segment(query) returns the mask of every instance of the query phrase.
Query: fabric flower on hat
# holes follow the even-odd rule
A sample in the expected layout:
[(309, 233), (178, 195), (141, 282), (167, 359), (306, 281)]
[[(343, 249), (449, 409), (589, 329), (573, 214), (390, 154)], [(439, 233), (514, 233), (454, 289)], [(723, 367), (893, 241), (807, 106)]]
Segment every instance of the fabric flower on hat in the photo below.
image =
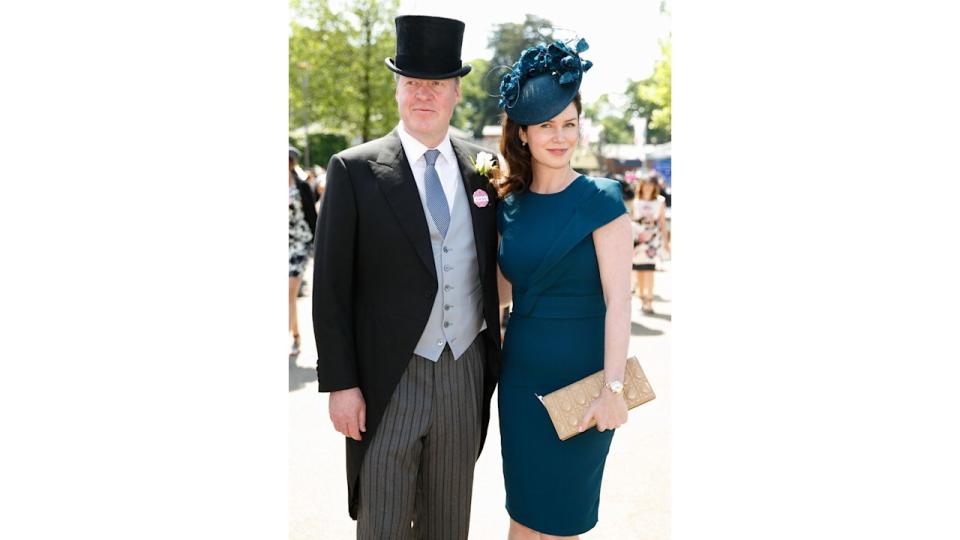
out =
[(551, 73), (561, 85), (565, 85), (576, 82), (581, 78), (582, 74), (592, 67), (592, 62), (580, 58), (579, 53), (586, 51), (589, 47), (585, 39), (581, 38), (575, 45), (575, 51), (559, 40), (547, 46), (541, 44), (524, 50), (510, 71), (501, 78), (499, 108), (508, 108), (513, 106), (519, 97), (520, 87), (525, 80), (544, 73)]

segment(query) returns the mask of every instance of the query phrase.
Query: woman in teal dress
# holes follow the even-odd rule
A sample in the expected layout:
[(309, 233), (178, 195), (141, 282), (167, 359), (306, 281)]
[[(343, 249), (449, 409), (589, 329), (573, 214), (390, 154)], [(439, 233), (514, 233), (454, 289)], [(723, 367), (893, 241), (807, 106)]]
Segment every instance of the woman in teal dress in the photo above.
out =
[[(579, 140), (580, 80), (591, 64), (578, 56), (588, 47), (583, 39), (571, 48), (561, 42), (527, 49), (501, 83), (501, 106), (505, 111), (500, 149), (508, 168), (498, 187), (503, 201), (498, 207), (500, 287), (502, 304), (512, 301), (513, 308), (505, 334), (498, 399), (507, 511), (511, 517), (509, 539), (574, 538), (597, 524), (602, 474), (615, 429), (627, 421), (627, 409), (621, 394), (630, 329), (631, 228), (617, 181), (580, 175), (570, 167), (571, 158)], [(603, 369), (607, 385), (591, 406), (582, 425), (595, 418), (598, 426), (561, 442), (539, 397)]]

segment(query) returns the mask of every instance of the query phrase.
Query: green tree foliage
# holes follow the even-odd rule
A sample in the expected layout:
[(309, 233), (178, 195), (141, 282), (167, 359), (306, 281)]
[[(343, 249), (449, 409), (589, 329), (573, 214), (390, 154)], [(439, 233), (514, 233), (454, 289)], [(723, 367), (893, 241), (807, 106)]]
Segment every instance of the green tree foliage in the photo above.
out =
[(549, 20), (533, 15), (527, 14), (523, 23), (502, 23), (495, 26), (488, 38), (488, 47), (493, 49), (494, 53), (491, 62), (492, 67), (505, 66), (512, 66), (523, 50), (541, 43), (549, 43), (554, 40), (553, 25)]
[(392, 75), (383, 64), (384, 58), (393, 56), (395, 51), (395, 30), (394, 21), (399, 1), (350, 0), (344, 9), (333, 11), (328, 0), (291, 0), (292, 17), (289, 44), (289, 117), (291, 126), (302, 126), (304, 122), (321, 124), (328, 130), (367, 141), (387, 133), (398, 121), (394, 92), (395, 85)]
[(492, 97), (498, 93), (500, 78), (517, 59), (522, 51), (537, 44), (553, 42), (554, 37), (552, 23), (548, 20), (527, 14), (523, 23), (503, 23), (495, 25), (488, 37), (488, 47), (494, 51), (491, 60), (478, 59), (469, 62), (474, 70), (461, 81), (462, 100), (451, 122), (455, 126), (472, 132), (475, 137), (480, 138), (484, 125), (499, 125), (501, 121), (501, 112), (498, 106), (498, 98)]
[(621, 144), (632, 144), (634, 140), (634, 131), (629, 122), (629, 117), (621, 107), (619, 108), (611, 102), (610, 98), (607, 94), (603, 94), (594, 103), (584, 103), (583, 116), (592, 120), (596, 124), (603, 125), (603, 131), (601, 136), (604, 143)]
[[(466, 76), (461, 79), (461, 102), (455, 109), (450, 125), (471, 132), (476, 139), (482, 137), (482, 130), (485, 125), (499, 123), (499, 111), (496, 98), (489, 96), (496, 91), (483, 85), (485, 75), (489, 72), (489, 60), (476, 59), (465, 63), (472, 65), (472, 71)], [(486, 78), (487, 85), (493, 85), (493, 75)]]
[(612, 116), (608, 116), (600, 119), (600, 123), (604, 128), (603, 132), (604, 142), (615, 144), (632, 144), (634, 141), (634, 128), (622, 117)]
[[(345, 135), (334, 133), (313, 133), (309, 135), (309, 149), (311, 165), (320, 165), (324, 167), (328, 164), (330, 158), (335, 154), (349, 147), (349, 140)], [(289, 137), (289, 143), (299, 149), (303, 150), (301, 142), (293, 137)], [(303, 166), (308, 165), (304, 162)]]
[(661, 43), (662, 56), (656, 64), (653, 74), (647, 79), (639, 81), (628, 81), (627, 94), (629, 102), (626, 113), (648, 119), (647, 136), (647, 142), (654, 143), (663, 143), (671, 140), (672, 127), (671, 108), (672, 101), (671, 82), (672, 48), (670, 39)]

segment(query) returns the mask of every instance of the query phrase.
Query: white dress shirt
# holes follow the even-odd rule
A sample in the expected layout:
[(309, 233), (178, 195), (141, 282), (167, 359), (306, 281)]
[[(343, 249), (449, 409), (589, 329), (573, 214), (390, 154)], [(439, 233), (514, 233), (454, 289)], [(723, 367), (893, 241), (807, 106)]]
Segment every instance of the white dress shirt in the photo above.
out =
[[(447, 133), (436, 149), (441, 151), (434, 166), (437, 172), (443, 189), (446, 196), (448, 209), (452, 209), (457, 191), (457, 183), (462, 181), (458, 163)], [(426, 161), (424, 155), (429, 148), (416, 139), (406, 131), (401, 120), (397, 130), (408, 162), (411, 168), (421, 200), (425, 205), (425, 179)]]

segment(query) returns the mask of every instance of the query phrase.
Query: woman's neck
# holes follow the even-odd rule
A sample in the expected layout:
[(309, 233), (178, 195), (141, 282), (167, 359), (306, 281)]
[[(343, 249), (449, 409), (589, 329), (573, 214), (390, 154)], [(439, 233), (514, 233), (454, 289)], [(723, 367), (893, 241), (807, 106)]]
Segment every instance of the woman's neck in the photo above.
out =
[(566, 188), (569, 184), (579, 176), (577, 172), (568, 166), (566, 169), (556, 169), (533, 164), (531, 190), (541, 194), (550, 194), (559, 192)]

